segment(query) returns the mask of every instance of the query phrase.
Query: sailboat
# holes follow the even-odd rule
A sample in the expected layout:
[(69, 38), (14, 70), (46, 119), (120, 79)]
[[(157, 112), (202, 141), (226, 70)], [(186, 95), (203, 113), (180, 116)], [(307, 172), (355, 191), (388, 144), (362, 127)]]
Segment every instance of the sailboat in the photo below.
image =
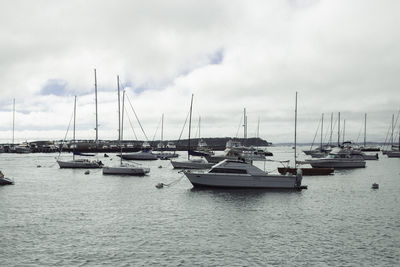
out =
[(192, 113), (193, 97), (193, 93), (191, 97), (190, 113), (189, 120), (188, 141), (188, 160), (184, 161), (172, 161), (171, 159), (171, 163), (174, 169), (207, 169), (211, 168), (214, 164), (212, 163), (208, 163), (205, 159), (201, 158), (197, 159), (191, 159), (190, 156), (190, 152), (191, 148), (190, 144), (191, 136), (190, 137), (191, 131), (191, 123)]
[[(294, 145), (294, 160), (295, 166), (294, 168), (288, 167), (282, 167), (278, 168), (278, 172), (283, 175), (290, 174), (297, 174), (298, 170), (297, 165), (298, 164), (297, 157), (297, 93), (296, 91), (295, 110), (295, 124)], [(315, 175), (328, 175), (334, 172), (334, 168), (308, 168), (304, 167), (306, 168), (300, 168), (302, 172), (303, 175), (308, 175), (306, 176)]]
[[(60, 168), (101, 168), (103, 165), (101, 161), (96, 160), (90, 161), (87, 159), (75, 159), (75, 154), (73, 154), (73, 159), (70, 161), (63, 161), (58, 159), (57, 162), (58, 163)], [(75, 142), (76, 114), (76, 97), (75, 95), (74, 102), (74, 113), (73, 118), (74, 122), (73, 129), (73, 142)]]
[(198, 144), (196, 149), (190, 149), (189, 151), (190, 155), (195, 156), (205, 157), (207, 156), (214, 155), (214, 152), (209, 148), (207, 144), (201, 137), (200, 131), (201, 129), (201, 117), (199, 117), (198, 126)]
[(122, 152), (122, 148), (121, 144), (123, 136), (123, 131), (124, 105), (125, 91), (123, 91), (122, 110), (122, 116), (121, 114), (120, 107), (120, 103), (119, 99), (120, 99), (119, 76), (117, 76), (118, 90), (118, 106), (119, 128), (119, 136), (118, 141), (119, 139), (120, 155), (120, 161), (119, 165), (111, 167), (105, 166), (107, 167), (103, 167), (103, 174), (124, 175), (133, 175), (142, 176), (150, 172), (150, 168), (139, 167), (131, 164), (123, 163)]

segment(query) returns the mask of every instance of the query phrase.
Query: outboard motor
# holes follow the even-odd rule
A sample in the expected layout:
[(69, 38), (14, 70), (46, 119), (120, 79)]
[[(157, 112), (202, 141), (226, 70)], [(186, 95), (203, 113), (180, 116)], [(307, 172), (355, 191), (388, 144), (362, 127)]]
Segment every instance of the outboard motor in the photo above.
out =
[(296, 179), (295, 187), (298, 188), (302, 187), (301, 186), (302, 176), (302, 171), (299, 167), (297, 170)]

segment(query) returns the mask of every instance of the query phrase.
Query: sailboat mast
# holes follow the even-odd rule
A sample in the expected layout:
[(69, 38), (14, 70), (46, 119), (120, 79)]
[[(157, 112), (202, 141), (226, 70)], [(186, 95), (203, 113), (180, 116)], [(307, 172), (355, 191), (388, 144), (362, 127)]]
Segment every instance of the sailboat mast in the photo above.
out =
[(117, 83), (118, 99), (118, 123), (119, 127), (118, 134), (118, 141), (122, 140), (121, 139), (121, 119), (120, 115), (121, 117), (120, 102), (120, 92), (119, 79), (119, 75), (117, 75)]
[(331, 113), (330, 128), (330, 138), (329, 145), (332, 145), (332, 138), (333, 130), (332, 126), (333, 118), (333, 112)]
[(98, 113), (97, 96), (97, 78), (96, 69), (94, 69), (94, 74), (95, 84), (94, 82), (95, 88), (95, 112), (96, 122), (95, 126), (96, 134), (96, 140), (95, 138), (96, 147), (98, 144)]
[(244, 108), (244, 126), (243, 124), (244, 128), (244, 139), (247, 139), (247, 119), (246, 112), (246, 108)]
[(340, 146), (340, 111), (338, 114), (338, 141), (337, 144), (339, 148)]
[(163, 147), (162, 141), (163, 143), (163, 130), (164, 118), (164, 114), (162, 114), (161, 130), (161, 144)]
[(14, 140), (15, 141), (14, 139), (15, 135), (14, 136), (15, 130), (15, 97), (13, 100), (13, 119), (12, 134), (12, 144), (14, 144)]
[(123, 139), (123, 135), (124, 115), (124, 105), (125, 93), (125, 89), (123, 92), (122, 102), (122, 106), (121, 123), (121, 128), (119, 129), (120, 133), (121, 140), (119, 146), (120, 144), (120, 163), (122, 166), (122, 147), (121, 143)]
[(366, 146), (366, 129), (367, 119), (367, 115), (365, 112), (364, 121), (364, 149)]
[(188, 160), (190, 160), (190, 142), (191, 126), (192, 110), (193, 99), (193, 95), (192, 93), (191, 100), (190, 109), (189, 124), (188, 139)]
[(321, 138), (320, 143), (320, 152), (322, 152), (323, 135), (323, 129), (324, 117), (324, 113), (322, 113), (321, 124), (321, 136), (320, 140)]
[[(74, 101), (74, 114), (73, 118), (74, 116), (73, 123), (73, 138), (74, 146), (76, 146), (75, 142), (76, 136), (75, 137), (76, 127), (76, 102), (77, 96), (75, 96)], [(73, 160), (75, 159), (75, 155), (73, 152)]]
[(294, 140), (294, 158), (295, 168), (297, 164), (297, 96), (298, 92), (296, 90), (295, 105), (295, 123)]
[(346, 142), (345, 141), (345, 131), (346, 121), (344, 118), (343, 127), (343, 140), (342, 138), (343, 142), (342, 143)]
[(198, 126), (199, 136), (199, 140), (201, 137), (201, 116), (199, 116), (199, 122)]
[(392, 126), (391, 141), (391, 149), (393, 149), (394, 137), (394, 114), (392, 114)]

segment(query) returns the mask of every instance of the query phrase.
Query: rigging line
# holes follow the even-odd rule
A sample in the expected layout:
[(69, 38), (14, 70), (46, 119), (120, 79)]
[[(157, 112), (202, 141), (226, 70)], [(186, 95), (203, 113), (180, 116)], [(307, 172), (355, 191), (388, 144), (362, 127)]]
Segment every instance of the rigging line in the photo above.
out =
[(129, 96), (126, 94), (128, 101), (129, 105), (130, 103), (131, 108), (133, 111), (135, 116), (142, 131), (146, 139), (147, 142), (148, 140), (148, 138), (142, 126), (142, 124), (141, 124), (139, 119), (131, 103)]
[(135, 131), (130, 117), (128, 112), (127, 111), (126, 106), (125, 108), (125, 112), (126, 110), (125, 114), (127, 115), (128, 119), (130, 125), (136, 140), (137, 142), (138, 140), (138, 139)]
[(238, 127), (237, 130), (235, 137), (238, 138), (238, 134), (240, 129), (242, 125), (242, 121), (243, 117), (241, 115), (240, 120), (240, 122)]
[(73, 117), (73, 113), (72, 113), (68, 126), (67, 130), (64, 137), (61, 147), (59, 150), (59, 157), (62, 151), (63, 145), (66, 140), (69, 130)]
[(318, 124), (317, 129), (314, 136), (312, 143), (310, 147), (310, 150), (312, 150), (312, 147), (314, 143), (320, 127), (321, 121), (321, 119), (320, 119)]
[(179, 144), (179, 140), (180, 141), (184, 130), (190, 113), (190, 111), (188, 111), (185, 121), (179, 136), (177, 144), (178, 142)]
[(160, 126), (162, 119), (163, 118), (161, 118), (158, 124), (155, 132), (152, 139), (152, 142), (154, 142), (155, 138), (156, 135)]

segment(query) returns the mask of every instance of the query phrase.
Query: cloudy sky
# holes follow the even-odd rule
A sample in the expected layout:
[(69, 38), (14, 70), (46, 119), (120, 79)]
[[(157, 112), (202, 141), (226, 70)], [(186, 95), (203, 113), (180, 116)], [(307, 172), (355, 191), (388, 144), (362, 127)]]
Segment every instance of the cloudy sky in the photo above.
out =
[[(260, 119), (259, 136), (274, 143), (292, 141), (294, 129), (294, 107), (295, 91), (299, 92), (299, 138), (302, 143), (312, 141), (322, 113), (325, 113), (324, 131), (329, 130), (331, 112), (336, 121), (338, 111), (346, 122), (346, 139), (361, 141), (364, 113), (368, 113), (368, 141), (384, 141), (393, 114), (397, 114), (400, 107), (400, 30), (399, 1), (354, 0), (350, 1), (287, 0), (253, 1), (218, 0), (124, 1), (75, 0), (65, 1), (38, 0), (34, 1), (0, 0), (0, 142), (12, 142), (12, 101), (16, 100), (15, 129), (15, 140), (63, 139), (73, 111), (73, 98), (77, 94), (77, 139), (95, 138), (94, 68), (98, 69), (99, 139), (116, 139), (118, 125), (116, 76), (120, 75), (121, 83), (143, 126), (148, 138), (152, 140), (164, 112), (164, 138), (178, 139), (189, 108), (191, 94), (194, 94), (193, 117), (197, 128), (197, 120), (201, 115), (201, 135), (205, 137), (242, 136), (244, 130), (239, 128), (244, 107), (248, 110), (248, 136), (256, 136), (258, 119)], [(138, 138), (145, 139), (127, 101), (126, 110)], [(127, 119), (124, 133), (125, 139), (136, 139)]]

